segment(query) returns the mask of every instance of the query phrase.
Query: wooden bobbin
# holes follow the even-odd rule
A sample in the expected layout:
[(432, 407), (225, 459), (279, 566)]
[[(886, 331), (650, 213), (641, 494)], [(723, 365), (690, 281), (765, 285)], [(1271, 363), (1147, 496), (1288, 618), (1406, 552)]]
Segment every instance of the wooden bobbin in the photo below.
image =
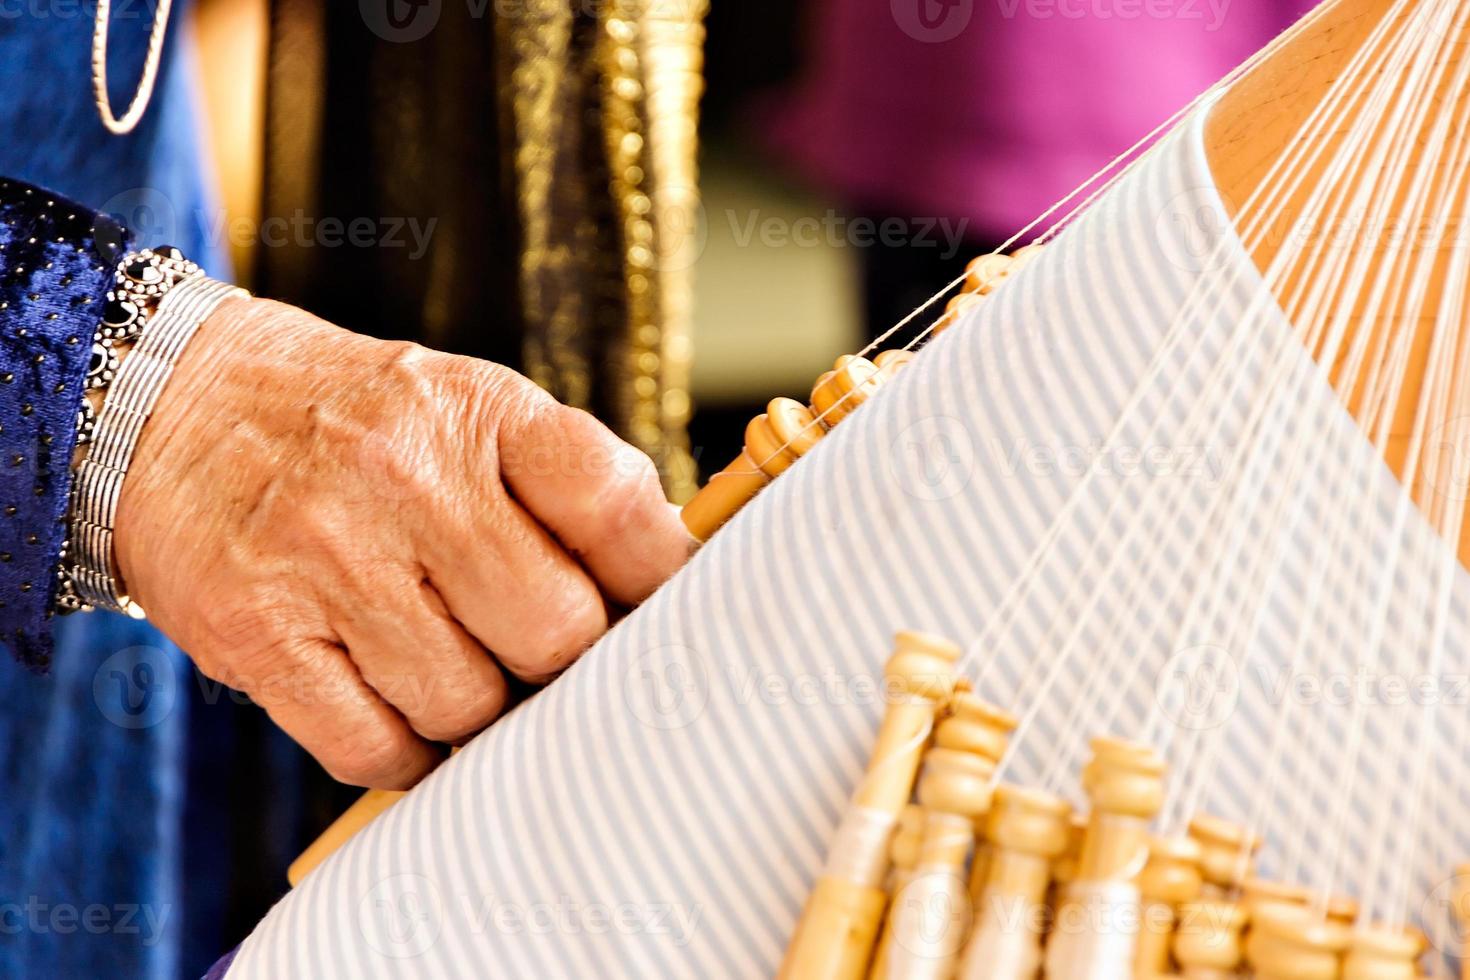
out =
[(1241, 904), (1252, 919), (1263, 909), (1276, 906), (1291, 908), (1307, 908), (1313, 897), (1310, 889), (1304, 885), (1254, 877), (1250, 877), (1241, 886)]
[(905, 349), (894, 349), (882, 352), (873, 359), (873, 363), (878, 367), (885, 378), (891, 380), (897, 373), (910, 364), (917, 355), (916, 351)]
[(910, 800), (919, 763), (927, 743), (924, 733), (933, 734), (937, 715), (952, 701), (958, 680), (954, 668), (962, 653), (959, 646), (937, 635), (907, 630), (895, 636), (895, 651), (884, 667), (885, 692), (891, 696), (866, 773), (853, 798), (856, 805), (897, 816)]
[[(406, 792), (373, 789), (364, 793), (291, 863), (287, 871), (288, 884), (297, 887), (305, 877), (369, 824), (407, 795)], [(452, 749), (451, 754), (459, 750)]]
[(910, 803), (903, 810), (890, 847), (890, 858), (892, 866), (890, 893), (898, 892), (918, 863), (920, 844), (922, 840), (924, 823), (924, 808), (916, 803)]
[(864, 977), (887, 899), (883, 886), (888, 868), (890, 839), (898, 818), (912, 795), (916, 772), (940, 707), (952, 698), (956, 680), (955, 665), (962, 652), (954, 643), (929, 634), (906, 632), (896, 636), (896, 650), (885, 666), (885, 691), (891, 695), (868, 766), (837, 831), (827, 862), (808, 900), (778, 975), (793, 980), (832, 980)]
[(976, 910), (974, 929), (962, 955), (957, 977), (963, 980), (1031, 980), (1041, 964), (1041, 943), (1045, 930), (1044, 913), (1052, 863), (1065, 851), (1071, 836), (1071, 807), (1065, 800), (1040, 791), (1014, 786), (999, 786), (984, 828), (989, 855), (984, 886)]
[(768, 403), (767, 412), (750, 421), (745, 432), (745, 447), (740, 455), (706, 484), (682, 510), (682, 518), (691, 535), (700, 542), (705, 541), (768, 484), (814, 446), (827, 433), (807, 407), (790, 398), (777, 398)]
[(981, 295), (987, 295), (996, 289), (1010, 273), (1014, 260), (1011, 256), (1003, 253), (991, 253), (977, 258), (968, 263), (965, 292)]
[[(998, 763), (1005, 755), (1011, 734), (1017, 725), (1017, 719), (1011, 714), (977, 697), (968, 698), (957, 695), (953, 705), (953, 715), (945, 724), (973, 726), (972, 737), (985, 744), (985, 749), (977, 749)], [(984, 820), (977, 820), (975, 849), (971, 862), (969, 880), (967, 884), (967, 896), (972, 908), (976, 906), (984, 885), (990, 847), (984, 833)]]
[(1069, 819), (1067, 845), (1062, 854), (1052, 863), (1051, 880), (1046, 905), (1053, 914), (1047, 928), (1055, 921), (1055, 911), (1061, 908), (1068, 887), (1077, 879), (1082, 843), (1085, 837), (1088, 823), (1088, 814), (1084, 811), (1074, 811)]
[(1234, 894), (1253, 873), (1255, 855), (1261, 844), (1260, 838), (1244, 827), (1210, 815), (1202, 814), (1194, 817), (1189, 824), (1189, 835), (1199, 843), (1202, 850), (1200, 864), (1204, 882), (1204, 894), (1211, 898), (1225, 898)]
[[(959, 749), (984, 757), (994, 764), (998, 764), (1005, 755), (1009, 745), (1009, 738), (1019, 722), (1014, 715), (986, 701), (969, 690), (960, 690), (957, 683), (957, 692), (951, 700), (946, 714), (936, 729), (935, 745)], [(983, 816), (986, 810), (976, 815)]]
[(1038, 256), (1042, 248), (1040, 244), (1034, 243), (1015, 250), (1009, 255), (998, 253), (983, 255), (971, 261), (967, 266), (967, 275), (964, 288), (965, 292), (983, 296), (988, 295), (1021, 271)]
[(878, 389), (912, 361), (913, 352), (898, 350), (881, 353), (875, 362), (859, 356), (844, 355), (836, 360), (833, 370), (820, 375), (812, 391), (810, 408), (788, 398), (776, 398), (768, 405), (767, 412), (753, 420), (746, 428), (744, 451), (722, 471), (716, 474), (681, 510), (685, 526), (696, 540), (703, 543), (773, 480), (809, 451), (830, 429), (868, 400)]
[(287, 873), (288, 884), (297, 887), (305, 877), (366, 826), (407, 794), (398, 791), (370, 790), (358, 798), (352, 806), (333, 822), (289, 867)]
[(1054, 863), (1052, 871), (1052, 881), (1055, 888), (1062, 889), (1076, 880), (1082, 844), (1087, 828), (1087, 814), (1074, 811), (1069, 822), (1067, 847)]
[[(933, 935), (930, 923), (910, 921), (901, 924), (898, 920), (905, 909), (914, 909), (914, 899), (920, 890), (933, 891), (941, 885), (946, 894), (929, 896), (935, 900), (951, 903), (956, 909), (972, 908), (967, 895), (949, 896), (951, 881), (961, 873), (966, 855), (973, 852), (975, 861), (980, 859), (980, 846), (975, 842), (976, 832), (989, 808), (990, 776), (983, 787), (965, 787), (985, 794), (983, 800), (966, 798), (957, 802), (973, 804), (966, 809), (941, 810), (938, 794), (943, 785), (930, 782), (932, 766), (927, 761), (918, 788), (926, 819), (922, 845), (924, 867), (932, 874), (939, 867), (939, 881), (919, 884), (907, 893), (908, 902), (896, 902), (890, 907), (888, 924), (869, 976), (882, 977), (894, 972), (912, 972), (913, 967), (904, 965), (917, 951), (902, 951), (896, 961), (898, 969), (890, 968), (891, 940), (901, 929), (918, 930), (920, 935)], [(934, 746), (928, 758), (932, 760), (936, 751), (943, 749), (964, 753), (983, 761), (991, 774), (1004, 756), (1018, 719), (974, 694), (967, 679), (957, 681), (956, 691), (935, 731)], [(961, 934), (950, 942), (956, 948), (944, 954), (950, 961), (969, 928), (966, 922)], [(965, 853), (957, 853), (945, 843), (955, 841), (962, 835), (965, 839)], [(962, 829), (948, 814), (968, 814), (969, 826)], [(921, 972), (943, 964), (921, 964)]]
[(1426, 975), (1430, 972), (1424, 966), (1423, 961), (1426, 953), (1431, 952), (1432, 944), (1429, 935), (1424, 929), (1416, 925), (1407, 925), (1403, 931), (1414, 938), (1418, 945), (1419, 951), (1418, 956), (1420, 961), (1419, 972)]
[(920, 804), (910, 803), (903, 811), (890, 848), (891, 869), (888, 888), (888, 913), (883, 924), (872, 961), (874, 965), (869, 975), (874, 975), (881, 964), (887, 963), (894, 935), (895, 900), (912, 880), (919, 861), (925, 821), (925, 810)]
[(1233, 980), (1237, 977), (1244, 958), (1242, 934), (1247, 922), (1247, 913), (1238, 903), (1219, 900), (1203, 900), (1183, 903), (1178, 909), (1178, 923), (1173, 938), (1173, 952), (1184, 980)]
[(946, 304), (945, 311), (935, 323), (931, 331), (931, 336), (936, 336), (946, 331), (951, 327), (976, 304), (982, 300), (979, 294), (966, 292), (952, 297)]
[(1280, 902), (1267, 902), (1254, 907), (1245, 946), (1246, 959), (1257, 980), (1338, 980), (1341, 973), (1343, 952), (1348, 943), (1349, 931), (1340, 925), (1316, 915), (1308, 909)]
[(1077, 879), (1066, 888), (1046, 951), (1045, 972), (1048, 980), (1067, 980), (1080, 976), (1126, 976), (1132, 968), (1136, 939), (1135, 916), (1139, 900), (1136, 879), (1148, 859), (1148, 823), (1164, 803), (1164, 761), (1149, 747), (1110, 737), (1099, 737), (1092, 741), (1093, 756), (1082, 773), (1082, 784), (1092, 806), (1078, 861)]
[(981, 726), (951, 718), (940, 725), (936, 733), (936, 745), (927, 752), (918, 786), (918, 797), (926, 815), (918, 865), (907, 889), (894, 897), (893, 935), (887, 962), (875, 963), (872, 978), (900, 977), (906, 980), (949, 980), (961, 948), (970, 931), (971, 917), (965, 887), (964, 866), (973, 848), (975, 822), (990, 809), (996, 760), (982, 753), (994, 743), (988, 734), (974, 739)]
[(1410, 931), (1373, 927), (1354, 930), (1349, 941), (1342, 968), (1342, 980), (1412, 980), (1419, 976), (1418, 960), (1424, 951), (1422, 936)]
[(1039, 256), (1043, 246), (1038, 243), (1032, 243), (1015, 250), (1012, 254), (1013, 261), (1007, 272), (1007, 277), (1015, 276)]
[[(821, 423), (802, 445), (787, 445), (789, 437), (776, 440), (767, 439), (763, 420), (774, 420), (778, 431), (795, 410), (786, 398), (773, 401), (767, 413), (751, 423), (758, 431), (747, 429), (746, 448), (738, 458), (709, 481), (683, 509), (684, 521), (694, 539), (704, 542), (823, 434), (863, 404), (871, 395), (913, 359), (913, 351), (895, 350), (881, 353), (873, 360), (848, 354), (838, 358), (833, 369), (818, 377), (811, 394), (809, 411)], [(938, 335), (954, 323), (967, 309), (1032, 260), (1041, 246), (1031, 245), (1017, 250), (1012, 256), (984, 256), (971, 263), (970, 289), (952, 298), (932, 332)], [(808, 423), (804, 419), (797, 429), (804, 429)]]
[[(875, 360), (847, 354), (837, 359), (833, 368), (816, 379), (808, 410), (788, 399), (777, 399), (747, 428), (745, 451), (706, 484), (683, 509), (684, 522), (693, 537), (702, 544), (773, 479), (813, 445), (818, 438), (865, 402), (873, 393), (913, 359), (912, 351), (896, 350), (879, 354)], [(986, 256), (971, 265), (984, 264), (985, 270), (980, 292), (968, 292), (952, 298), (932, 332), (941, 333), (973, 302), (1031, 261), (1041, 246), (1033, 245), (1020, 248), (1011, 256)], [(814, 426), (801, 414), (807, 410), (821, 424)], [(792, 433), (801, 433), (799, 440)]]
[(1007, 280), (1018, 273), (1037, 257), (1042, 247), (1038, 244), (1031, 244), (1018, 249), (1011, 254), (993, 253), (980, 256), (968, 263), (966, 277), (962, 291), (947, 302), (944, 313), (933, 326), (932, 333), (938, 335), (951, 327), (982, 298), (991, 294)]
[(1140, 978), (1165, 976), (1169, 971), (1172, 936), (1175, 929), (1177, 909), (1184, 903), (1198, 900), (1203, 885), (1200, 867), (1201, 846), (1190, 837), (1155, 837), (1149, 844), (1149, 859), (1137, 882), (1143, 907), (1135, 953), (1134, 976)]
[(1326, 908), (1326, 915), (1328, 919), (1346, 927), (1354, 926), (1358, 917), (1359, 909), (1359, 903), (1350, 896), (1342, 895), (1335, 895), (1329, 899)]
[(875, 363), (863, 357), (844, 354), (836, 360), (833, 370), (825, 373), (818, 378), (811, 393), (811, 410), (821, 423), (830, 429), (854, 412), (872, 396), (886, 380), (885, 375)]
[(1131, 880), (1141, 872), (1148, 849), (1147, 823), (1163, 804), (1164, 762), (1151, 747), (1111, 737), (1099, 737), (1092, 740), (1093, 756), (1082, 773), (1082, 783), (1092, 807), (1078, 860), (1077, 882)]

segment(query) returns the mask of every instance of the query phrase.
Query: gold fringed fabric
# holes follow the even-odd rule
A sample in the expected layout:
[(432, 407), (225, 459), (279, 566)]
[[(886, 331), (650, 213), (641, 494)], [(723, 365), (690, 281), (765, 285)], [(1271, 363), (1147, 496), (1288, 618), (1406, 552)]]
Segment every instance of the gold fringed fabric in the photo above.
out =
[(693, 494), (696, 476), (688, 445), (691, 275), (697, 245), (696, 135), (703, 39), (703, 5), (687, 4), (672, 12), (640, 0), (622, 0), (600, 7), (594, 19), (557, 2), (532, 3), (496, 23), (514, 137), (515, 195), (522, 233), (519, 272), (525, 322), (525, 372), (565, 403), (591, 409), (657, 462), (669, 494), (681, 502)]
[(597, 285), (609, 276), (598, 228), (603, 196), (596, 192), (607, 181), (595, 153), (587, 152), (591, 134), (579, 123), (587, 119), (596, 73), (585, 68), (594, 41), (585, 24), (566, 3), (544, 0), (523, 5), (515, 15), (496, 19), (502, 89), (507, 95), (515, 203), (521, 231), (518, 272), (525, 324), (523, 347), (525, 373), (561, 400), (579, 407), (591, 407), (594, 395), (592, 362), (597, 343), (587, 327), (595, 314)]
[(663, 4), (640, 0), (622, 0), (611, 5), (603, 27), (604, 61), (609, 65), (605, 130), (612, 164), (612, 190), (624, 232), (624, 277), (630, 300), (627, 315), (627, 373), (633, 381), (625, 406), (633, 441), (660, 462), (660, 468), (678, 503), (693, 495), (695, 474), (686, 432), (690, 411), (688, 388), (691, 356), (692, 268), (701, 246), (700, 205), (697, 187), (697, 118), (701, 93), (705, 3)]
[(366, 24), (358, 7), (315, 0), (276, 0), (272, 26), (272, 69), (267, 100), (266, 216), (378, 220), (380, 228), (405, 218), (424, 236), (399, 247), (327, 248), (306, 241), (259, 250), (258, 291), (290, 301), (352, 329), (494, 360), (522, 371), (563, 401), (589, 410), (656, 460), (671, 498), (683, 502), (696, 484), (687, 439), (690, 283), (699, 244), (696, 137), (703, 51), (704, 2), (670, 4), (635, 0), (589, 5), (553, 0), (420, 10), (409, 24)]

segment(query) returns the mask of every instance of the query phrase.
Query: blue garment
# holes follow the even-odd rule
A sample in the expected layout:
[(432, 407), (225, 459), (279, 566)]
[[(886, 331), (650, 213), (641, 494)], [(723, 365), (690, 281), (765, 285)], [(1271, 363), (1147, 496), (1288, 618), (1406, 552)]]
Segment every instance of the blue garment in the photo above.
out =
[[(120, 226), (104, 217), (97, 239), (89, 237), (92, 210), (131, 226), (141, 244), (176, 244), (219, 279), (230, 275), (202, 160), (186, 39), (187, 5), (176, 3), (154, 100), (136, 131), (125, 138), (109, 135), (100, 124), (90, 91), (91, 4), (69, 8), (0, 4), (0, 173), (11, 180), (0, 195), (0, 371), (0, 432), (0, 510), (13, 503), (16, 514), (0, 516), (0, 623), (4, 643), (32, 665), (51, 659), (50, 676), (39, 676), (0, 656), (0, 869), (0, 977), (195, 977), (236, 938), (219, 933), (232, 856), (233, 781), (244, 798), (269, 799), (289, 820), (301, 755), (273, 730), (262, 748), (269, 789), (253, 788), (230, 765), (242, 722), (258, 715), (197, 675), (185, 656), (151, 626), (106, 613), (46, 618), (67, 487), (74, 422), (110, 255), (121, 242)], [(152, 3), (114, 4), (109, 64), (113, 106), (125, 107), (143, 64)]]
[[(188, 18), (187, 6), (175, 8), (153, 103), (133, 134), (113, 137), (102, 126), (90, 89), (91, 8), (81, 4), (67, 17), (43, 7), (0, 5), (0, 127), (11, 136), (0, 143), (0, 174), (47, 190), (28, 194), (18, 187), (6, 199), (21, 224), (1, 228), (0, 300), (12, 303), (0, 312), (6, 365), (35, 356), (26, 343), (44, 336), (87, 338), (95, 327), (95, 315), (71, 300), (89, 290), (99, 306), (109, 264), (120, 243), (118, 224), (133, 228), (144, 244), (175, 244), (218, 277), (229, 275), (228, 261), (209, 216), (219, 214), (205, 181), (191, 82), (190, 51), (180, 27)], [(17, 591), (38, 569), (30, 561), (0, 566), (0, 594), (19, 601), (0, 610), (0, 628), (5, 642), (30, 663), (45, 660), (50, 634), (41, 620), (50, 587)], [(130, 4), (115, 11), (108, 59), (114, 107), (126, 106), (143, 65), (152, 12), (148, 4)], [(42, 404), (34, 394), (15, 386), (0, 394), (0, 425), (13, 400), (30, 398), (40, 420), (43, 409), (74, 418), (90, 344), (83, 341), (41, 369), (31, 387), (50, 383), (49, 371), (66, 370), (78, 381)], [(102, 248), (88, 247), (88, 273), (79, 272), (81, 254), (46, 235), (44, 199), (71, 198), (81, 224), (90, 227), (88, 208), (110, 217), (101, 231)], [(40, 472), (48, 489), (40, 497), (43, 509), (59, 517), (64, 505), (67, 483)], [(17, 339), (29, 319), (42, 319), (58, 301), (64, 308), (60, 319)], [(51, 518), (43, 532), (31, 528), (54, 554), (61, 530)], [(11, 432), (0, 432), (0, 445), (7, 457), (26, 448), (11, 449)], [(40, 251), (57, 265), (51, 269), (26, 255)], [(68, 453), (43, 457), (65, 471)], [(0, 536), (0, 550), (18, 553)], [(38, 300), (19, 303), (33, 293)]]
[[(49, 677), (10, 667), (0, 681), (0, 738), (8, 748), (0, 774), (0, 816), (8, 828), (0, 837), (0, 977), (177, 977), (190, 915), (181, 897), (181, 833), (186, 785), (180, 761), (189, 725), (188, 699), (180, 698), (175, 652), (158, 644), (157, 633), (145, 624), (111, 616), (102, 630), (63, 630)], [(84, 926), (86, 914), (102, 925)]]
[(5, 327), (0, 336), (0, 544), (0, 635), (28, 665), (47, 664), (51, 647), (50, 618), (57, 585), (56, 568), (63, 541), (71, 459), (76, 440), (76, 422), (92, 348), (92, 337), (123, 236), (114, 223), (44, 189), (0, 179), (0, 255), (5, 256), (0, 295)]

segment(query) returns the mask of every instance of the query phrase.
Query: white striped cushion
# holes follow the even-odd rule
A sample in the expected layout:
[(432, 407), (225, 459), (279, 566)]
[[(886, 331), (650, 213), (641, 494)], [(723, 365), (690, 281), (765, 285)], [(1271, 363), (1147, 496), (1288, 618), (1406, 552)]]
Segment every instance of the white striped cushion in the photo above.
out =
[[(1411, 507), (1405, 516), (1402, 572), (1387, 593), (1380, 589), (1401, 492), (1299, 349), (1288, 360), (1287, 378), (1300, 383), (1267, 430), (1281, 435), (1305, 424), (1323, 453), (1297, 480), (1269, 479), (1224, 531), (1245, 527), (1239, 560), (1217, 564), (1179, 553), (1148, 570), (1161, 534), (1206, 512), (1251, 410), (1269, 405), (1262, 362), (1227, 347), (1233, 330), (1280, 346), (1293, 341), (1231, 232), (1206, 168), (1195, 118), (974, 314), (930, 346), (902, 376), (756, 500), (646, 605), (611, 632), (567, 675), (475, 741), (282, 901), (243, 946), (230, 977), (640, 976), (755, 977), (773, 974), (868, 750), (882, 709), (876, 686), (894, 631), (915, 627), (974, 643), (1026, 567), (1039, 576), (1011, 624), (994, 632), (981, 694), (1006, 704), (1028, 664), (1054, 655), (1076, 626), (1078, 652), (1048, 694), (1008, 778), (1037, 783), (1060, 747), (1067, 757), (1062, 791), (1072, 794), (1094, 703), (1122, 691), (1117, 731), (1135, 735), (1154, 702), (1155, 682), (1183, 646), (1211, 642), (1254, 651), (1202, 802), (1225, 815), (1247, 819), (1273, 738), (1271, 703), (1303, 618), (1312, 655), (1349, 665), (1361, 653), (1382, 594), (1398, 612), (1382, 640), (1394, 656), (1422, 655), (1426, 603), (1440, 574), (1454, 574), (1450, 661), (1463, 670), (1465, 586), (1461, 570)], [(1275, 863), (1320, 881), (1338, 811), (1353, 839), (1335, 880), (1361, 887), (1368, 832), (1388, 784), (1407, 781), (1406, 762), (1374, 746), (1421, 715), (1376, 709), (1350, 782), (1340, 771), (1351, 708), (1306, 707), (1314, 738), (1293, 737), (1271, 805)], [(1142, 450), (1161, 447), (1211, 472), (1083, 476), (1075, 463), (1117, 427), (1119, 444)], [(1440, 859), (1466, 857), (1465, 820), (1453, 820), (1459, 839), (1411, 854), (1421, 891)], [(1191, 407), (1224, 419), (1217, 440), (1191, 448), (1180, 429)], [(1194, 594), (1223, 599), (1188, 638), (1176, 634)], [(1168, 330), (1180, 324), (1192, 339), (1143, 384)], [(1443, 711), (1439, 781), (1462, 743)], [(1285, 474), (1302, 445), (1256, 460), (1266, 474)], [(1276, 502), (1300, 514), (1286, 534), (1262, 524)], [(1105, 684), (1085, 674), (1113, 649), (1124, 654)], [(1191, 737), (1166, 726), (1154, 735), (1178, 759)], [(1322, 604), (1307, 618), (1305, 582), (1326, 575)], [(1235, 284), (1207, 308), (1190, 299), (1222, 279)], [(1188, 480), (1188, 509), (1176, 515), (1159, 504)], [(1329, 549), (1333, 515), (1352, 512), (1347, 534)], [(1239, 381), (1234, 393), (1203, 385), (1213, 370)], [(1130, 548), (1121, 542), (1138, 523), (1145, 529)], [(1458, 814), (1446, 792), (1430, 801)], [(1213, 262), (1202, 245), (1224, 243)]]

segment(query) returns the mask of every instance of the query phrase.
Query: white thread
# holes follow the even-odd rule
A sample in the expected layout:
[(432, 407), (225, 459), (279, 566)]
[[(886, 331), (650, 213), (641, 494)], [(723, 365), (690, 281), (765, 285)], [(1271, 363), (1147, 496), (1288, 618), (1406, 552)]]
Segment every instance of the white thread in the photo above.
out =
[[(1193, 812), (1206, 781), (1212, 771), (1213, 758), (1221, 738), (1220, 729), (1215, 729), (1207, 733), (1189, 732), (1191, 755), (1202, 754), (1206, 761), (1200, 764), (1187, 764), (1188, 780), (1182, 791), (1172, 794), (1172, 803), (1186, 815)], [(1280, 451), (1295, 469), (1300, 468), (1304, 457), (1309, 456), (1315, 461), (1306, 467), (1310, 473), (1317, 457), (1332, 454), (1346, 433), (1339, 428), (1335, 438), (1325, 443), (1305, 426), (1301, 426), (1295, 442), (1307, 441), (1309, 452), (1303, 453), (1287, 447)], [(1192, 622), (1209, 623), (1215, 621), (1222, 599), (1218, 592), (1196, 593), (1190, 617), (1179, 631), (1181, 644), (1193, 631)], [(1221, 568), (1232, 566), (1242, 551), (1245, 537), (1244, 531), (1252, 515), (1247, 512), (1238, 514), (1228, 552), (1229, 558), (1221, 561)], [(1264, 428), (1267, 435), (1282, 431), (1289, 427), (1285, 416), (1298, 406), (1289, 398), (1279, 398), (1272, 409), (1273, 424)], [(1271, 549), (1257, 554), (1254, 570), (1247, 580), (1257, 582), (1262, 573), (1261, 564), (1268, 554), (1275, 560), (1266, 570), (1273, 576), (1280, 568), (1281, 549)], [(1355, 338), (1349, 360), (1352, 364), (1360, 355), (1370, 331), (1360, 331)], [(1333, 281), (1333, 276), (1319, 275), (1315, 281), (1318, 298), (1332, 291), (1326, 284)], [(1284, 494), (1274, 510), (1270, 526), (1279, 528), (1282, 513), (1289, 498)], [(1236, 644), (1235, 639), (1245, 621), (1243, 617), (1237, 619), (1225, 646), (1232, 649)], [(1247, 483), (1240, 496), (1248, 503), (1260, 493), (1259, 489)], [(1263, 466), (1259, 471), (1258, 480), (1281, 479), (1280, 475)], [(1340, 340), (1340, 332), (1335, 330), (1327, 352), (1323, 356), (1324, 363), (1332, 360), (1331, 350)], [(1256, 619), (1245, 632), (1247, 636), (1255, 634), (1260, 616), (1264, 611), (1264, 605), (1257, 605)], [(1347, 509), (1338, 511), (1337, 529), (1330, 537), (1335, 540), (1345, 522)], [(1397, 151), (1393, 165), (1394, 172), (1400, 172), (1406, 155)], [(1299, 514), (1305, 501), (1305, 494), (1297, 494), (1293, 515)], [(1386, 142), (1392, 150), (1401, 150), (1401, 141), (1380, 141), (1380, 148)], [(1379, 203), (1380, 213), (1386, 209), (1392, 195), (1383, 195)], [(1339, 158), (1345, 158), (1353, 149), (1350, 141), (1343, 152), (1338, 153)], [(1354, 253), (1360, 268), (1367, 259), (1363, 253)], [(1354, 136), (1366, 137), (1366, 127), (1358, 126)], [(1175, 827), (1181, 821), (1165, 819), (1164, 826)], [(1199, 610), (1202, 599), (1209, 611), (1201, 617)], [(1412, 117), (1404, 116), (1406, 131), (1412, 127)], [(1281, 542), (1288, 536), (1278, 531), (1274, 536)], [(1346, 275), (1349, 282), (1357, 281), (1361, 275)], [(1336, 253), (1345, 260), (1348, 253), (1337, 248)], [(1258, 591), (1261, 596), (1269, 594), (1269, 588), (1263, 587)], [(1316, 317), (1309, 315), (1306, 322), (1315, 323)], [(1344, 374), (1351, 379), (1354, 372), (1348, 369)], [(1412, 85), (1405, 85), (1403, 91), (1412, 91)], [(1266, 453), (1262, 458), (1269, 462), (1272, 457)], [(1320, 584), (1320, 578), (1312, 582), (1314, 588)], [(1292, 475), (1286, 475), (1287, 482), (1296, 478)], [(1373, 117), (1374, 113), (1363, 113), (1363, 117)], [(1343, 274), (1340, 270), (1335, 278), (1341, 279)], [(1323, 181), (1323, 185), (1330, 186), (1332, 181)], [(1378, 94), (1386, 91), (1381, 85)], [(1294, 526), (1295, 518), (1287, 526)], [(1340, 260), (1337, 268), (1343, 269)], [(1339, 318), (1339, 325), (1346, 322)], [(1375, 186), (1384, 182), (1373, 182)]]
[(982, 898), (974, 934), (964, 949), (956, 975), (957, 980), (1033, 980), (1042, 965), (1040, 937), (1033, 929), (1045, 907), (1042, 903), (1025, 900), (1018, 896), (991, 895), (988, 891)]
[(1045, 974), (1047, 980), (1132, 980), (1133, 961), (1140, 915), (1140, 899), (1137, 887), (1130, 882), (1105, 881), (1101, 882), (1076, 882), (1068, 886), (1046, 947)]
[(895, 816), (882, 810), (853, 806), (845, 812), (832, 841), (822, 876), (849, 881), (864, 887), (882, 888), (889, 863), (889, 843), (897, 823)]
[(920, 865), (901, 893), (894, 896), (896, 906), (893, 941), (889, 953), (888, 976), (905, 980), (947, 980), (970, 928), (971, 912), (966, 883), (954, 868), (942, 863)]

